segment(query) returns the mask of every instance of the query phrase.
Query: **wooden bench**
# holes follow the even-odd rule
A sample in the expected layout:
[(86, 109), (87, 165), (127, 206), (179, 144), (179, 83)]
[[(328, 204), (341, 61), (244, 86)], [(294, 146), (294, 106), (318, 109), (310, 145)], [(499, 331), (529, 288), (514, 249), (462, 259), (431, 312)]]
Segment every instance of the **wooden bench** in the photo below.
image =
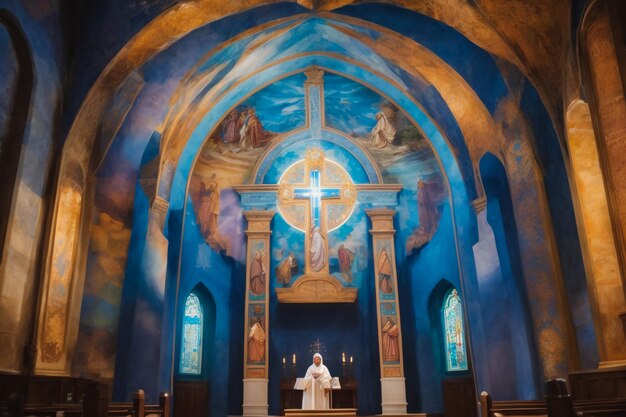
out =
[(622, 398), (620, 399), (608, 399), (586, 400), (574, 400), (573, 404), (577, 417), (626, 417), (626, 398)]
[(500, 417), (513, 416), (517, 417), (538, 416), (548, 417), (546, 405), (544, 401), (493, 401), (488, 393), (483, 391), (480, 396), (481, 413), (481, 417)]
[(542, 401), (493, 401), (488, 393), (484, 392), (480, 395), (481, 417), (535, 417), (539, 416), (548, 417), (567, 417), (571, 416), (582, 417), (626, 417), (626, 398), (614, 399), (578, 400), (570, 401), (569, 405), (556, 410), (547, 406), (546, 402)]
[(152, 405), (145, 404), (145, 392), (140, 389), (136, 391), (133, 402), (123, 403), (109, 403), (106, 386), (94, 382), (88, 389), (83, 398), (82, 404), (48, 404), (44, 405), (30, 404), (24, 407), (23, 411), (20, 411), (20, 406), (16, 403), (15, 398), (9, 399), (5, 415), (9, 417), (170, 417), (170, 397), (168, 393), (161, 393), (158, 404)]

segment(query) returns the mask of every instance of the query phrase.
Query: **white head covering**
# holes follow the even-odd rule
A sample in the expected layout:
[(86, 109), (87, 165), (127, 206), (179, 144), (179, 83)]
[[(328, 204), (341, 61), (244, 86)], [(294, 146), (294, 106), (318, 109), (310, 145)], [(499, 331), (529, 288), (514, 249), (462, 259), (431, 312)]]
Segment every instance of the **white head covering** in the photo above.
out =
[(313, 356), (313, 360), (315, 357), (319, 357), (321, 362), (320, 364), (323, 364), (323, 358), (321, 354), (319, 353), (315, 353)]

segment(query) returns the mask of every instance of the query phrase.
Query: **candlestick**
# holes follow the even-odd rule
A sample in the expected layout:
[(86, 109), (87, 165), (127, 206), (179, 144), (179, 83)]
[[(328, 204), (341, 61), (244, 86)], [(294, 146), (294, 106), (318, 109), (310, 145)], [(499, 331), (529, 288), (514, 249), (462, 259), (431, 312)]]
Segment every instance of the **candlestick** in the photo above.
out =
[(295, 352), (292, 356), (292, 364), (295, 365), (296, 363), (296, 356)]
[(353, 356), (350, 356), (350, 364), (354, 363), (353, 362)]
[(342, 363), (345, 364), (346, 360), (345, 352), (343, 352), (342, 355)]
[(286, 359), (284, 356), (282, 359), (282, 364), (285, 365), (286, 363)]

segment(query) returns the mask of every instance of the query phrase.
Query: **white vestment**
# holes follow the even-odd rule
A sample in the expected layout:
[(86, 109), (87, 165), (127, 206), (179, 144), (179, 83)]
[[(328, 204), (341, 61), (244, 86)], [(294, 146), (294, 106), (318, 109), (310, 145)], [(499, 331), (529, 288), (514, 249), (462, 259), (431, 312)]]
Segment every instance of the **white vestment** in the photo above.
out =
[[(302, 409), (315, 409), (313, 410), (329, 409), (329, 393), (326, 389), (330, 388), (331, 376), (329, 371), (326, 366), (322, 363), (318, 366), (312, 364), (308, 369), (305, 376), (305, 389), (303, 390)], [(320, 357), (321, 360), (321, 355), (317, 354), (315, 355)]]

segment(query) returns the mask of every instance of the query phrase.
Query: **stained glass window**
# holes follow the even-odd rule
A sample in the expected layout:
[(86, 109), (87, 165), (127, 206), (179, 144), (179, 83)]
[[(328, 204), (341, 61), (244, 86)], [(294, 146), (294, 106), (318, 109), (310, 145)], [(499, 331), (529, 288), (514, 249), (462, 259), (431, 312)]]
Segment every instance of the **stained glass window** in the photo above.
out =
[(180, 361), (180, 374), (201, 375), (202, 358), (203, 314), (202, 307), (199, 298), (192, 292), (186, 299), (182, 330), (182, 339)]
[(449, 291), (444, 299), (443, 312), (444, 329), (446, 360), (447, 371), (463, 371), (468, 369), (465, 340), (464, 335), (463, 320), (461, 300), (455, 288)]

